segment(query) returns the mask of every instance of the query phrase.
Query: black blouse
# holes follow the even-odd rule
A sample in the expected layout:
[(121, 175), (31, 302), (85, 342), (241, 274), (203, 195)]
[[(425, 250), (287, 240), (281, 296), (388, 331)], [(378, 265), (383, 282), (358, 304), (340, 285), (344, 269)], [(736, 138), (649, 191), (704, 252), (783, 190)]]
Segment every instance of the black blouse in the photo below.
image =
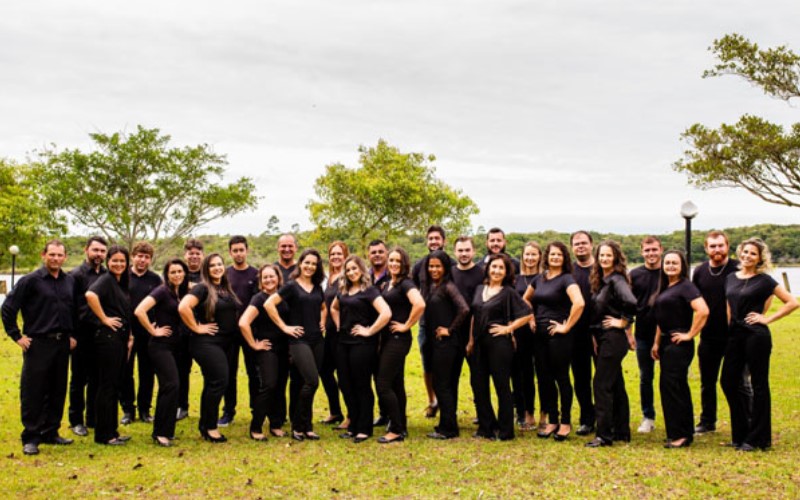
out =
[[(233, 296), (225, 291), (218, 289), (217, 294), (218, 299), (215, 308), (213, 322), (218, 325), (217, 337), (231, 337), (239, 334), (238, 321), (238, 308), (237, 303)], [(198, 298), (198, 303), (193, 310), (196, 322), (200, 324), (210, 323), (206, 318), (205, 302), (208, 296), (208, 288), (206, 284), (201, 283), (194, 286), (189, 293)], [(197, 335), (193, 331), (192, 334)]]
[(657, 295), (654, 306), (654, 314), (657, 325), (660, 329), (662, 336), (667, 336), (671, 333), (676, 332), (687, 333), (691, 328), (693, 313), (691, 302), (701, 296), (700, 292), (695, 285), (688, 280), (684, 279), (669, 287)]
[[(258, 314), (251, 325), (254, 339), (258, 340), (269, 339), (273, 344), (273, 349), (276, 342), (281, 343), (286, 343), (287, 337), (272, 320), (263, 306), (270, 296), (261, 290), (251, 300), (249, 304), (257, 309)], [(276, 308), (281, 318), (285, 320), (288, 315), (289, 308), (285, 302), (281, 302)]]
[(615, 272), (610, 275), (603, 278), (600, 290), (594, 293), (592, 298), (594, 306), (591, 324), (593, 328), (603, 329), (602, 324), (603, 319), (607, 316), (626, 319), (629, 324), (632, 323), (636, 312), (637, 302), (634, 296), (625, 276), (619, 273)]
[[(389, 306), (391, 310), (392, 314), (390, 322), (394, 322), (405, 323), (408, 319), (411, 313), (412, 305), (408, 297), (408, 293), (412, 290), (416, 290), (416, 287), (411, 279), (404, 279), (394, 286), (387, 285), (382, 292), (382, 296)], [(383, 332), (391, 333), (388, 324)], [(410, 331), (402, 333), (410, 336)]]
[(160, 343), (175, 344), (179, 343), (181, 331), (181, 321), (178, 309), (179, 301), (176, 295), (169, 289), (167, 285), (162, 284), (154, 289), (149, 295), (156, 302), (151, 311), (153, 319), (157, 327), (168, 326), (172, 329), (172, 334), (168, 337), (153, 337), (149, 340)]
[(486, 337), (490, 337), (489, 328), (494, 324), (506, 325), (519, 318), (531, 314), (531, 309), (522, 299), (517, 291), (509, 286), (505, 286), (496, 294), (487, 300), (483, 301), (483, 295), (486, 285), (481, 285), (476, 289), (472, 304), (473, 324), (473, 334), (476, 341)]
[(727, 300), (730, 310), (731, 328), (738, 327), (761, 333), (769, 333), (768, 325), (757, 324), (749, 325), (745, 323), (746, 316), (753, 311), (763, 315), (766, 303), (778, 285), (777, 281), (768, 274), (757, 274), (749, 278), (741, 279), (737, 277), (735, 272), (727, 276), (725, 288)]
[(371, 342), (377, 342), (379, 335), (373, 335), (369, 337), (354, 336), (351, 332), (353, 328), (357, 325), (368, 327), (374, 323), (379, 315), (373, 303), (381, 296), (379, 289), (373, 286), (369, 286), (364, 290), (359, 291), (352, 295), (340, 292), (337, 297), (339, 303), (340, 319), (340, 333), (339, 342), (345, 344), (357, 344)]
[[(117, 330), (118, 333), (129, 333), (132, 322), (132, 311), (129, 293), (121, 287), (119, 282), (113, 274), (108, 272), (103, 274), (89, 287), (88, 291), (95, 293), (98, 297), (104, 313), (108, 317), (117, 317), (121, 319), (122, 324)], [(100, 324), (99, 319), (95, 319), (97, 326), (102, 329), (108, 329), (104, 325)]]
[(572, 302), (567, 292), (569, 286), (576, 284), (573, 276), (567, 273), (563, 273), (551, 279), (547, 279), (543, 272), (535, 277), (530, 286), (534, 289), (534, 294), (532, 300), (537, 324), (548, 324), (552, 320), (560, 323), (566, 321), (569, 317), (570, 311), (572, 307)]
[(288, 325), (297, 326), (302, 326), (305, 332), (300, 338), (289, 337), (289, 344), (306, 343), (312, 343), (322, 340), (322, 332), (320, 326), (322, 306), (325, 300), (323, 291), (319, 285), (315, 285), (310, 292), (306, 291), (297, 281), (292, 281), (285, 285), (277, 292), (281, 299), (287, 303), (288, 309)]
[(436, 336), (436, 329), (439, 327), (446, 327), (450, 333), (452, 338), (456, 339), (459, 326), (462, 324), (469, 314), (469, 307), (456, 286), (453, 282), (447, 282), (439, 286), (432, 286), (431, 291), (426, 298), (425, 323), (425, 327), (426, 335), (432, 338)]

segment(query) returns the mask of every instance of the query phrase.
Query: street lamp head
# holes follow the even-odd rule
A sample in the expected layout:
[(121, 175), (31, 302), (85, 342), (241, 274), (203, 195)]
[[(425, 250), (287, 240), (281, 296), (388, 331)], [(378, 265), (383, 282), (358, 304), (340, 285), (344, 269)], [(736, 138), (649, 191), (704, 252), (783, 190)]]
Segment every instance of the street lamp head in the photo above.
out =
[(690, 201), (685, 201), (681, 206), (680, 212), (682, 217), (688, 220), (693, 218), (698, 215), (699, 211), (697, 207), (694, 203)]
[(13, 255), (18, 255), (20, 251), (19, 247), (16, 245), (11, 245), (9, 248), (9, 252)]

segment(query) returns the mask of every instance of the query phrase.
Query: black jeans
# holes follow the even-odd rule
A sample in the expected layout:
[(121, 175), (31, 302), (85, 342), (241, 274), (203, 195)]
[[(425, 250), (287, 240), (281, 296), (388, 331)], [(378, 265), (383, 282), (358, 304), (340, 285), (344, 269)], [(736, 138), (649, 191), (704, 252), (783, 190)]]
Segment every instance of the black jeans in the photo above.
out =
[[(484, 333), (477, 343), (476, 350), (477, 379), (475, 393), (479, 424), (478, 434), (484, 437), (492, 437), (496, 435), (502, 440), (512, 439), (514, 435), (514, 414), (513, 399), (510, 387), (511, 368), (514, 355), (514, 348), (511, 338), (507, 336), (493, 337)], [(496, 417), (492, 406), (489, 383), (490, 376), (494, 386), (498, 401), (498, 413)]]
[(201, 398), (200, 409), (200, 416), (198, 427), (201, 433), (217, 429), (220, 403), (228, 384), (229, 371), (227, 354), (229, 346), (233, 339), (223, 336), (193, 335), (190, 340), (190, 349), (192, 356), (197, 362), (201, 369), (204, 382)]
[(629, 349), (627, 337), (624, 331), (620, 329), (604, 329), (595, 332), (598, 348), (595, 376), (593, 382), (597, 428), (596, 435), (610, 442), (615, 439), (630, 440), (630, 408), (622, 368), (622, 362)]
[(97, 374), (96, 357), (94, 349), (94, 335), (97, 327), (87, 324), (81, 323), (76, 333), (77, 345), (71, 353), (71, 376), (69, 384), (69, 406), (68, 413), (70, 426), (83, 425), (90, 427), (95, 427), (95, 398), (97, 390)]
[(178, 404), (181, 409), (188, 411), (189, 407), (189, 400), (190, 378), (193, 361), (190, 345), (191, 343), (191, 334), (182, 331), (180, 334), (177, 357), (179, 382)]
[(98, 385), (95, 400), (95, 411), (96, 425), (94, 439), (96, 443), (105, 443), (119, 436), (118, 431), (118, 408), (123, 370), (127, 359), (128, 351), (127, 347), (128, 333), (114, 332), (104, 327), (96, 332), (94, 339), (97, 369)]
[(229, 380), (224, 396), (223, 413), (232, 417), (235, 416), (238, 397), (238, 385), (239, 357), (240, 349), (242, 354), (248, 379), (248, 390), (249, 406), (252, 411), (253, 408), (255, 396), (259, 389), (259, 384), (255, 361), (253, 357), (253, 352), (240, 336), (231, 343), (228, 352)]
[[(571, 333), (549, 335), (547, 329), (549, 325), (545, 323), (538, 323), (536, 336), (544, 336), (544, 342), (539, 344), (539, 348), (544, 350), (539, 356), (543, 361), (543, 408), (548, 414), (550, 424), (571, 424), (571, 410), (573, 398), (573, 390), (569, 372), (573, 349), (573, 337)], [(559, 414), (559, 395), (561, 405)]]
[(511, 376), (514, 403), (518, 420), (523, 421), (526, 413), (534, 414), (534, 404), (536, 393), (534, 383), (533, 333), (527, 325), (515, 330), (516, 348), (513, 356)]
[[(126, 363), (123, 374), (122, 389), (120, 400), (121, 406), (124, 412), (134, 415), (137, 403), (140, 414), (149, 414), (152, 403), (154, 384), (154, 370), (150, 359), (148, 347), (150, 340), (150, 335), (146, 332), (142, 333), (136, 332), (134, 336), (134, 343), (132, 352)], [(134, 363), (138, 363), (138, 378), (139, 390), (137, 395), (135, 387), (134, 374)]]
[(427, 342), (431, 343), (431, 359), (434, 390), (437, 398), (440, 411), (440, 419), (436, 431), (448, 437), (455, 437), (459, 435), (456, 412), (457, 408), (457, 386), (456, 379), (461, 369), (464, 348), (456, 338), (452, 336), (439, 338), (428, 338)]
[[(746, 443), (757, 447), (766, 448), (771, 446), (771, 396), (769, 382), (769, 369), (772, 346), (771, 334), (767, 331), (757, 332), (742, 326), (736, 326), (731, 329), (721, 376), (721, 384), (730, 409), (731, 420), (732, 442), (742, 444)], [(748, 400), (741, 392), (742, 379), (746, 366), (750, 371), (753, 393), (751, 414), (748, 419)]]
[(390, 422), (388, 431), (395, 434), (402, 434), (407, 432), (406, 410), (407, 404), (407, 398), (404, 380), (405, 361), (412, 343), (410, 332), (401, 334), (387, 334), (382, 337), (379, 356), (376, 388), (381, 406), (385, 409)]
[(594, 426), (595, 422), (595, 411), (593, 399), (592, 378), (592, 367), (594, 360), (594, 347), (591, 334), (588, 328), (584, 329), (571, 331), (574, 338), (572, 361), (571, 363), (574, 382), (574, 392), (580, 408), (580, 417), (579, 421), (581, 425)]
[(654, 339), (636, 338), (636, 350), (637, 362), (639, 369), (639, 385), (641, 408), (643, 417), (648, 419), (655, 420), (656, 416), (655, 411), (653, 385), (655, 366), (655, 362), (652, 357), (652, 348), (654, 343)]
[(261, 350), (257, 351), (253, 351), (253, 358), (256, 367), (258, 386), (253, 403), (253, 414), (250, 429), (251, 433), (262, 433), (264, 421), (270, 413), (270, 409), (274, 407), (275, 394), (278, 383), (279, 366), (281, 362), (279, 352), (272, 350)]
[(313, 343), (297, 343), (289, 345), (289, 351), (291, 359), (291, 377), (300, 387), (297, 393), (297, 400), (293, 406), (291, 415), (292, 431), (307, 433), (313, 431), (312, 417), (314, 396), (319, 384), (319, 371), (324, 353), (324, 345), (321, 340)]
[(340, 386), (350, 419), (350, 425), (348, 429), (353, 435), (359, 434), (372, 435), (375, 397), (372, 390), (371, 381), (377, 357), (377, 342), (370, 341), (357, 344), (339, 342), (337, 352), (337, 368)]
[[(702, 408), (701, 412), (700, 423), (709, 427), (715, 427), (717, 416), (717, 384), (723, 359), (727, 348), (727, 338), (719, 339), (709, 339), (702, 337), (698, 349), (698, 357), (701, 381), (701, 402)], [(747, 415), (749, 419), (752, 406), (753, 390), (750, 381), (749, 372), (746, 367), (739, 388), (740, 395), (746, 402)]]
[(23, 430), (21, 437), (23, 444), (32, 443), (38, 444), (43, 441), (49, 441), (56, 437), (60, 426), (66, 397), (69, 360), (69, 338), (66, 334), (61, 338), (33, 338), (30, 347), (24, 352), (20, 383), (20, 401)]
[(668, 336), (664, 336), (661, 340), (659, 353), (661, 368), (659, 384), (667, 438), (674, 441), (682, 438), (693, 439), (694, 425), (693, 407), (688, 379), (688, 373), (694, 354), (694, 341), (673, 344)]
[(324, 340), (324, 353), (322, 366), (320, 370), (320, 377), (328, 402), (330, 416), (343, 416), (342, 410), (339, 397), (339, 387), (336, 376), (336, 355), (338, 343), (338, 332), (335, 331), (335, 327), (329, 325)]
[(158, 380), (158, 390), (152, 435), (171, 438), (175, 436), (176, 414), (178, 406), (179, 382), (178, 364), (180, 347), (178, 342), (167, 342), (157, 339), (152, 339), (148, 348), (150, 360)]

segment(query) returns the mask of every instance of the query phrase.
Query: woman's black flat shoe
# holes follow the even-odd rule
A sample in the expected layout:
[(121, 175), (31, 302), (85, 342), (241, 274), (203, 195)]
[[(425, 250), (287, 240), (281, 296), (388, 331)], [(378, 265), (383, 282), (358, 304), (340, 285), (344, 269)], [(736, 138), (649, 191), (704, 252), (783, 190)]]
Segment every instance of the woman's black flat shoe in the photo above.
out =
[(360, 443), (365, 441), (369, 439), (369, 436), (357, 436), (353, 438), (353, 443)]
[(600, 437), (595, 437), (592, 441), (588, 442), (585, 446), (590, 448), (605, 447), (612, 446), (613, 443), (604, 439)]
[(322, 424), (329, 425), (335, 425), (340, 423), (344, 421), (344, 417), (343, 415), (340, 415), (336, 416), (331, 416), (321, 421)]
[(687, 448), (692, 444), (692, 440), (686, 439), (684, 441), (679, 444), (675, 444), (675, 443), (671, 441), (665, 444), (664, 448), (668, 449)]
[(270, 429), (269, 433), (274, 437), (278, 438), (282, 438), (287, 437), (287, 434), (283, 431), (279, 429)]
[(204, 431), (205, 432), (201, 432), (202, 438), (206, 441), (216, 444), (224, 443), (227, 442), (227, 438), (223, 435), (221, 433), (219, 437), (215, 437), (210, 435), (206, 432)]
[(163, 447), (172, 447), (173, 445), (171, 441), (167, 438), (163, 438), (167, 441), (163, 441), (156, 436), (151, 437), (156, 445)]
[(388, 438), (385, 436), (381, 436), (381, 437), (377, 439), (377, 442), (381, 444), (387, 444), (396, 442), (400, 442), (404, 441), (404, 437), (401, 433), (392, 438)]
[(308, 432), (304, 434), (305, 439), (315, 441), (320, 440), (320, 436), (317, 434), (313, 432)]
[(545, 439), (549, 438), (554, 435), (557, 429), (557, 428), (549, 432), (542, 430), (541, 430), (537, 432), (537, 437), (540, 438)]
[(263, 435), (259, 437), (256, 437), (253, 432), (250, 432), (249, 435), (250, 439), (256, 441), (261, 442), (265, 442), (268, 440), (266, 436)]
[(293, 431), (291, 436), (293, 440), (301, 442), (305, 440), (305, 437), (303, 433), (295, 432)]

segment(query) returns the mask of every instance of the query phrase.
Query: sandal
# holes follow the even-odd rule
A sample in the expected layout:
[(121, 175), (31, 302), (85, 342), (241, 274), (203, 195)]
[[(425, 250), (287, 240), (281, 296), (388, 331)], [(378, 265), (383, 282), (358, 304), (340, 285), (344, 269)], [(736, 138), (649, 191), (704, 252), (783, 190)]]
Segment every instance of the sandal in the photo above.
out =
[(437, 414), (439, 409), (438, 402), (435, 402), (430, 404), (425, 408), (424, 412), (424, 416), (427, 418), (435, 418)]

